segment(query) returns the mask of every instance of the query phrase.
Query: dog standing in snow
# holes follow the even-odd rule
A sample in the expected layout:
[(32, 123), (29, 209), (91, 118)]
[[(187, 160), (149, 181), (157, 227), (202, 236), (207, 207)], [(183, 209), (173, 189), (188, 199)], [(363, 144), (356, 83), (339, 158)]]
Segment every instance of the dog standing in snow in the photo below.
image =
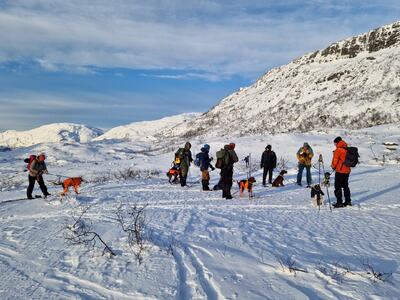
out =
[(69, 187), (73, 187), (76, 194), (79, 194), (78, 188), (79, 188), (82, 182), (84, 182), (83, 178), (81, 177), (72, 177), (64, 180), (61, 184), (64, 189), (64, 190), (61, 194), (61, 196), (65, 196), (69, 191)]
[(323, 198), (324, 194), (319, 184), (317, 184), (311, 187), (311, 194), (312, 202), (313, 206), (318, 207), (316, 206), (324, 205), (324, 200)]
[(253, 197), (253, 185), (256, 181), (254, 177), (249, 177), (251, 178), (241, 180), (237, 182), (239, 186), (240, 193), (240, 197), (242, 197), (244, 190), (247, 190), (249, 194), (250, 198)]

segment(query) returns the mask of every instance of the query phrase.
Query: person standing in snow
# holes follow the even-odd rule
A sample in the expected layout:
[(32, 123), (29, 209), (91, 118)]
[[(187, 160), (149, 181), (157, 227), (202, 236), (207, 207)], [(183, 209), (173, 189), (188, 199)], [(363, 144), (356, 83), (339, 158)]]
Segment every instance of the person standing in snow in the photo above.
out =
[(192, 156), (190, 149), (191, 149), (191, 144), (190, 142), (186, 142), (185, 146), (183, 148), (179, 148), (177, 152), (175, 153), (175, 157), (179, 158), (180, 162), (180, 167), (181, 171), (180, 182), (182, 187), (187, 185), (186, 184), (187, 176), (188, 174), (191, 162), (193, 161)]
[(196, 159), (199, 159), (201, 175), (202, 177), (202, 187), (203, 191), (210, 191), (209, 184), (210, 177), (208, 169), (211, 168), (211, 171), (212, 170), (216, 169), (211, 165), (211, 161), (214, 159), (209, 157), (209, 153), (210, 147), (207, 143), (201, 148), (201, 152), (196, 155)]
[(233, 143), (228, 144), (230, 145), (225, 145), (224, 148), (225, 152), (224, 157), (224, 161), (223, 165), (221, 169), (221, 178), (222, 190), (223, 192), (222, 197), (228, 199), (232, 199), (231, 190), (232, 185), (233, 181), (233, 169), (234, 163), (238, 162), (238, 157), (234, 149), (235, 149), (235, 144)]
[(307, 176), (307, 187), (310, 187), (312, 182), (311, 171), (312, 159), (313, 155), (313, 151), (311, 147), (308, 143), (305, 142), (301, 148), (297, 151), (298, 166), (297, 183), (300, 187), (302, 184), (302, 176), (304, 168), (306, 168)]
[[(334, 186), (335, 188), (334, 193), (336, 197), (337, 201), (332, 205), (336, 208), (344, 207), (352, 205), (351, 200), (351, 194), (348, 183), (351, 170), (352, 169), (344, 164), (346, 157), (348, 144), (340, 137), (335, 137), (334, 142), (336, 149), (333, 153), (333, 156), (331, 166), (335, 173), (335, 181)], [(345, 197), (345, 201), (343, 204), (342, 195), (342, 188)]]
[(38, 181), (40, 188), (42, 192), (45, 197), (49, 196), (51, 194), (48, 191), (43, 179), (43, 174), (48, 174), (47, 167), (45, 163), (45, 158), (46, 160), (45, 154), (40, 154), (30, 163), (29, 170), (29, 176), (28, 174), (29, 184), (27, 190), (27, 198), (30, 199), (34, 199), (32, 195), (32, 194), (34, 187), (36, 181)]
[(250, 156), (249, 155), (247, 156), (242, 160), (245, 162), (246, 166), (247, 169), (249, 166), (250, 160)]
[(268, 180), (269, 184), (272, 184), (272, 179), (273, 171), (276, 167), (277, 159), (275, 152), (271, 150), (271, 145), (267, 145), (264, 152), (263, 153), (261, 159), (260, 168), (263, 168), (263, 186), (266, 186), (266, 181), (267, 173), (269, 176)]

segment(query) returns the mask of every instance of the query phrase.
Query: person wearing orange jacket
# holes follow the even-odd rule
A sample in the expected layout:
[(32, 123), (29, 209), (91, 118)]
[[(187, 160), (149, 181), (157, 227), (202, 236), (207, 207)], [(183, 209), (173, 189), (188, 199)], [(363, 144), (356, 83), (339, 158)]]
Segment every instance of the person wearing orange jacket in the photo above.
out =
[[(344, 164), (346, 157), (348, 144), (340, 137), (335, 137), (334, 142), (336, 149), (333, 153), (333, 156), (331, 166), (335, 173), (335, 181), (334, 185), (335, 189), (334, 193), (336, 197), (337, 201), (333, 206), (336, 208), (351, 206), (351, 194), (348, 183), (349, 179), (349, 175), (351, 171), (350, 167), (349, 167)], [(343, 204), (342, 195), (342, 188), (344, 195), (345, 201)]]

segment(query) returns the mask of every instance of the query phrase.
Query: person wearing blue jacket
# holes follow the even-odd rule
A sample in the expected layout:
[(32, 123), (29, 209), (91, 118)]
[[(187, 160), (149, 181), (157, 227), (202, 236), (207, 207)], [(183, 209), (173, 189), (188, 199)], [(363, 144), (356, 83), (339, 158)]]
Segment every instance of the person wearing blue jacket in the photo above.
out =
[(205, 192), (210, 190), (209, 185), (210, 176), (209, 173), (209, 169), (210, 167), (213, 171), (215, 168), (211, 165), (211, 161), (214, 159), (209, 157), (210, 145), (206, 144), (201, 148), (201, 152), (196, 155), (196, 159), (197, 157), (199, 159), (201, 175), (202, 177), (202, 188)]

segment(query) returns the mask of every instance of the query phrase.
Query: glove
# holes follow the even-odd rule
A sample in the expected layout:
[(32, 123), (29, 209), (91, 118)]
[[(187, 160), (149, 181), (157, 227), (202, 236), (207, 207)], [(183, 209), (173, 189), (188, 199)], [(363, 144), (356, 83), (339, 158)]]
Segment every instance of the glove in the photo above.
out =
[(213, 159), (213, 157), (212, 157), (209, 159), (210, 163)]

